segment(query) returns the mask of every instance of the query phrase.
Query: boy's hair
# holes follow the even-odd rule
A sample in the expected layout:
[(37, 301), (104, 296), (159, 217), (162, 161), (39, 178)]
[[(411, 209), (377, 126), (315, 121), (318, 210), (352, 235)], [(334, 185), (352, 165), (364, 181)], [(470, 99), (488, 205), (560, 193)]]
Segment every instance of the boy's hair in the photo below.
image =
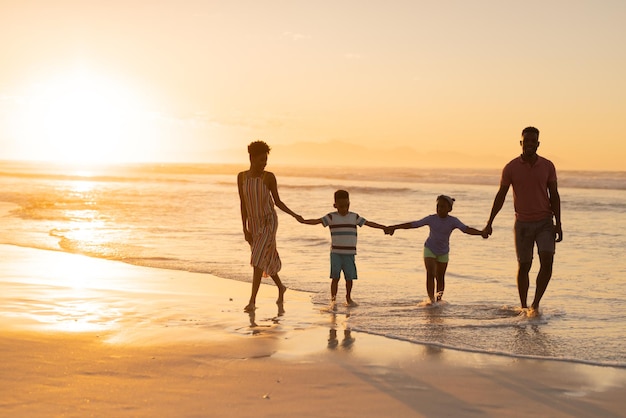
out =
[(258, 140), (260, 141), (255, 141), (249, 144), (248, 147), (248, 152), (251, 158), (252, 157), (262, 154), (269, 154), (271, 148), (270, 147), (266, 142), (262, 141)]
[(345, 190), (337, 190), (334, 194), (334, 200), (336, 201), (340, 199), (349, 199), (349, 193)]
[(527, 133), (533, 133), (539, 136), (539, 130), (535, 127), (531, 126), (527, 126), (529, 127), (524, 128), (522, 132), (521, 136), (523, 136)]

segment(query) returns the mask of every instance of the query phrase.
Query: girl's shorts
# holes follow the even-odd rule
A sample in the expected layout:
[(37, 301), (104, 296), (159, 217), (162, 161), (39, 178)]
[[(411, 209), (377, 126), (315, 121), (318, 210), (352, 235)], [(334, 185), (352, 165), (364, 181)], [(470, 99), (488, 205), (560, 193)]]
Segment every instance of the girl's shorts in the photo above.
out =
[(449, 259), (449, 253), (448, 253), (441, 255), (437, 255), (431, 251), (428, 247), (427, 248), (425, 245), (423, 254), (424, 258), (434, 258), (438, 262), (444, 263), (448, 263)]

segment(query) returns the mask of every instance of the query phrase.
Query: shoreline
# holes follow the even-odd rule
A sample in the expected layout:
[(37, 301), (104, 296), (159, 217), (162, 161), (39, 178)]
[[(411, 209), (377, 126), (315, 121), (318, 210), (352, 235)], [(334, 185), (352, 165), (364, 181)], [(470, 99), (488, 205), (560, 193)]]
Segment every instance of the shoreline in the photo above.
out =
[(514, 354), (503, 352), (489, 352), (478, 349), (460, 348), (438, 343), (422, 342), (415, 342), (380, 334), (365, 332), (366, 334), (378, 337), (419, 346), (429, 346), (435, 349), (448, 350), (464, 354), (472, 354), (505, 358), (513, 360), (543, 361), (561, 363), (593, 367), (599, 367), (612, 368), (626, 370), (626, 365), (619, 363), (608, 363), (596, 362), (573, 358), (544, 357), (537, 355)]
[(351, 416), (521, 416), (530, 413), (553, 417), (625, 416), (626, 402), (622, 395), (626, 382), (626, 369), (547, 359), (529, 359), (463, 351), (413, 343), (351, 330), (346, 314), (320, 313), (305, 293), (287, 290), (284, 315), (280, 313), (275, 303), (277, 288), (263, 283), (259, 292), (256, 311), (251, 316), (242, 311), (249, 295), (250, 284), (203, 274), (150, 268), (59, 252), (0, 245), (4, 258), (0, 265), (0, 284), (2, 288), (0, 319), (0, 345), (4, 360), (0, 367), (0, 416), (94, 415), (99, 416)]
[[(424, 341), (413, 341), (382, 334), (366, 331), (360, 331), (357, 327), (354, 331), (394, 341), (420, 346), (427, 346), (437, 349), (444, 349), (469, 354), (476, 354), (522, 360), (554, 361), (556, 362), (578, 364), (589, 366), (616, 368), (626, 370), (626, 364), (595, 361), (573, 358), (546, 357), (537, 355), (490, 351), (448, 345)], [(179, 275), (195, 278), (191, 282), (196, 283), (207, 278), (224, 281), (227, 287), (230, 282), (235, 289), (231, 292), (243, 301), (243, 297), (249, 290), (250, 284), (245, 281), (220, 277), (209, 273), (190, 272), (174, 269), (147, 266), (139, 264), (129, 263), (119, 260), (108, 260), (80, 254), (71, 253), (61, 250), (54, 250), (9, 244), (0, 244), (0, 248), (5, 247), (22, 249), (26, 251), (42, 252), (40, 254), (53, 253), (63, 254), (70, 257), (85, 258), (92, 260), (96, 263), (117, 263), (127, 266), (131, 269), (144, 269), (151, 271), (159, 272), (158, 277), (170, 272), (172, 277)], [(297, 296), (299, 303), (306, 299), (310, 302), (312, 294), (306, 291), (289, 289), (287, 293), (287, 302), (292, 294)], [(271, 293), (274, 285), (268, 280), (264, 280), (261, 287)], [(311, 304), (312, 314), (308, 314), (310, 321), (314, 322), (319, 319), (319, 314), (316, 320), (309, 315), (316, 314), (318, 310), (325, 310)], [(237, 306), (228, 306), (223, 309), (237, 313)], [(228, 332), (241, 332), (237, 330), (224, 328)], [(299, 306), (300, 313), (304, 311), (303, 306)], [(0, 327), (2, 327), (2, 317), (0, 312)], [(345, 308), (342, 312), (336, 314), (345, 314)], [(199, 284), (200, 289), (205, 284)], [(279, 316), (275, 313), (274, 317)]]

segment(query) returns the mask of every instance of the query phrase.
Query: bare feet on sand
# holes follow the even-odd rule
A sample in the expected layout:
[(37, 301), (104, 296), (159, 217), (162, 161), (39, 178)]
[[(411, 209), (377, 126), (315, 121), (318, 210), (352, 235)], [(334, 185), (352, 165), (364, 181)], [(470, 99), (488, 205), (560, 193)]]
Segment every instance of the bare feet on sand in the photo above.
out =
[(287, 288), (287, 287), (283, 285), (284, 286), (279, 287), (278, 290), (279, 294), (278, 298), (276, 302), (278, 304), (283, 304), (284, 302), (284, 293), (286, 292)]

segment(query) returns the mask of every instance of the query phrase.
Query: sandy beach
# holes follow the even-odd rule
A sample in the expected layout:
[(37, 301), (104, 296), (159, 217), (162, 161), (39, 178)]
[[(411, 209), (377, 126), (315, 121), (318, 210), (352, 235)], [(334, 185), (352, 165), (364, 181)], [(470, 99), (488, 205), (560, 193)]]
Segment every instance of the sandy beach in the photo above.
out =
[(253, 417), (372, 417), (391, 416), (414, 417), (517, 417), (532, 415), (547, 417), (626, 417), (626, 370), (557, 361), (529, 360), (462, 352), (407, 343), (350, 330), (347, 315), (322, 312), (310, 302), (308, 294), (288, 290), (283, 312), (275, 305), (276, 287), (263, 284), (257, 300), (258, 309), (251, 316), (243, 312), (251, 285), (204, 274), (146, 268), (70, 254), (3, 245), (0, 267), (0, 351), (0, 417), (94, 416), (99, 417)]

